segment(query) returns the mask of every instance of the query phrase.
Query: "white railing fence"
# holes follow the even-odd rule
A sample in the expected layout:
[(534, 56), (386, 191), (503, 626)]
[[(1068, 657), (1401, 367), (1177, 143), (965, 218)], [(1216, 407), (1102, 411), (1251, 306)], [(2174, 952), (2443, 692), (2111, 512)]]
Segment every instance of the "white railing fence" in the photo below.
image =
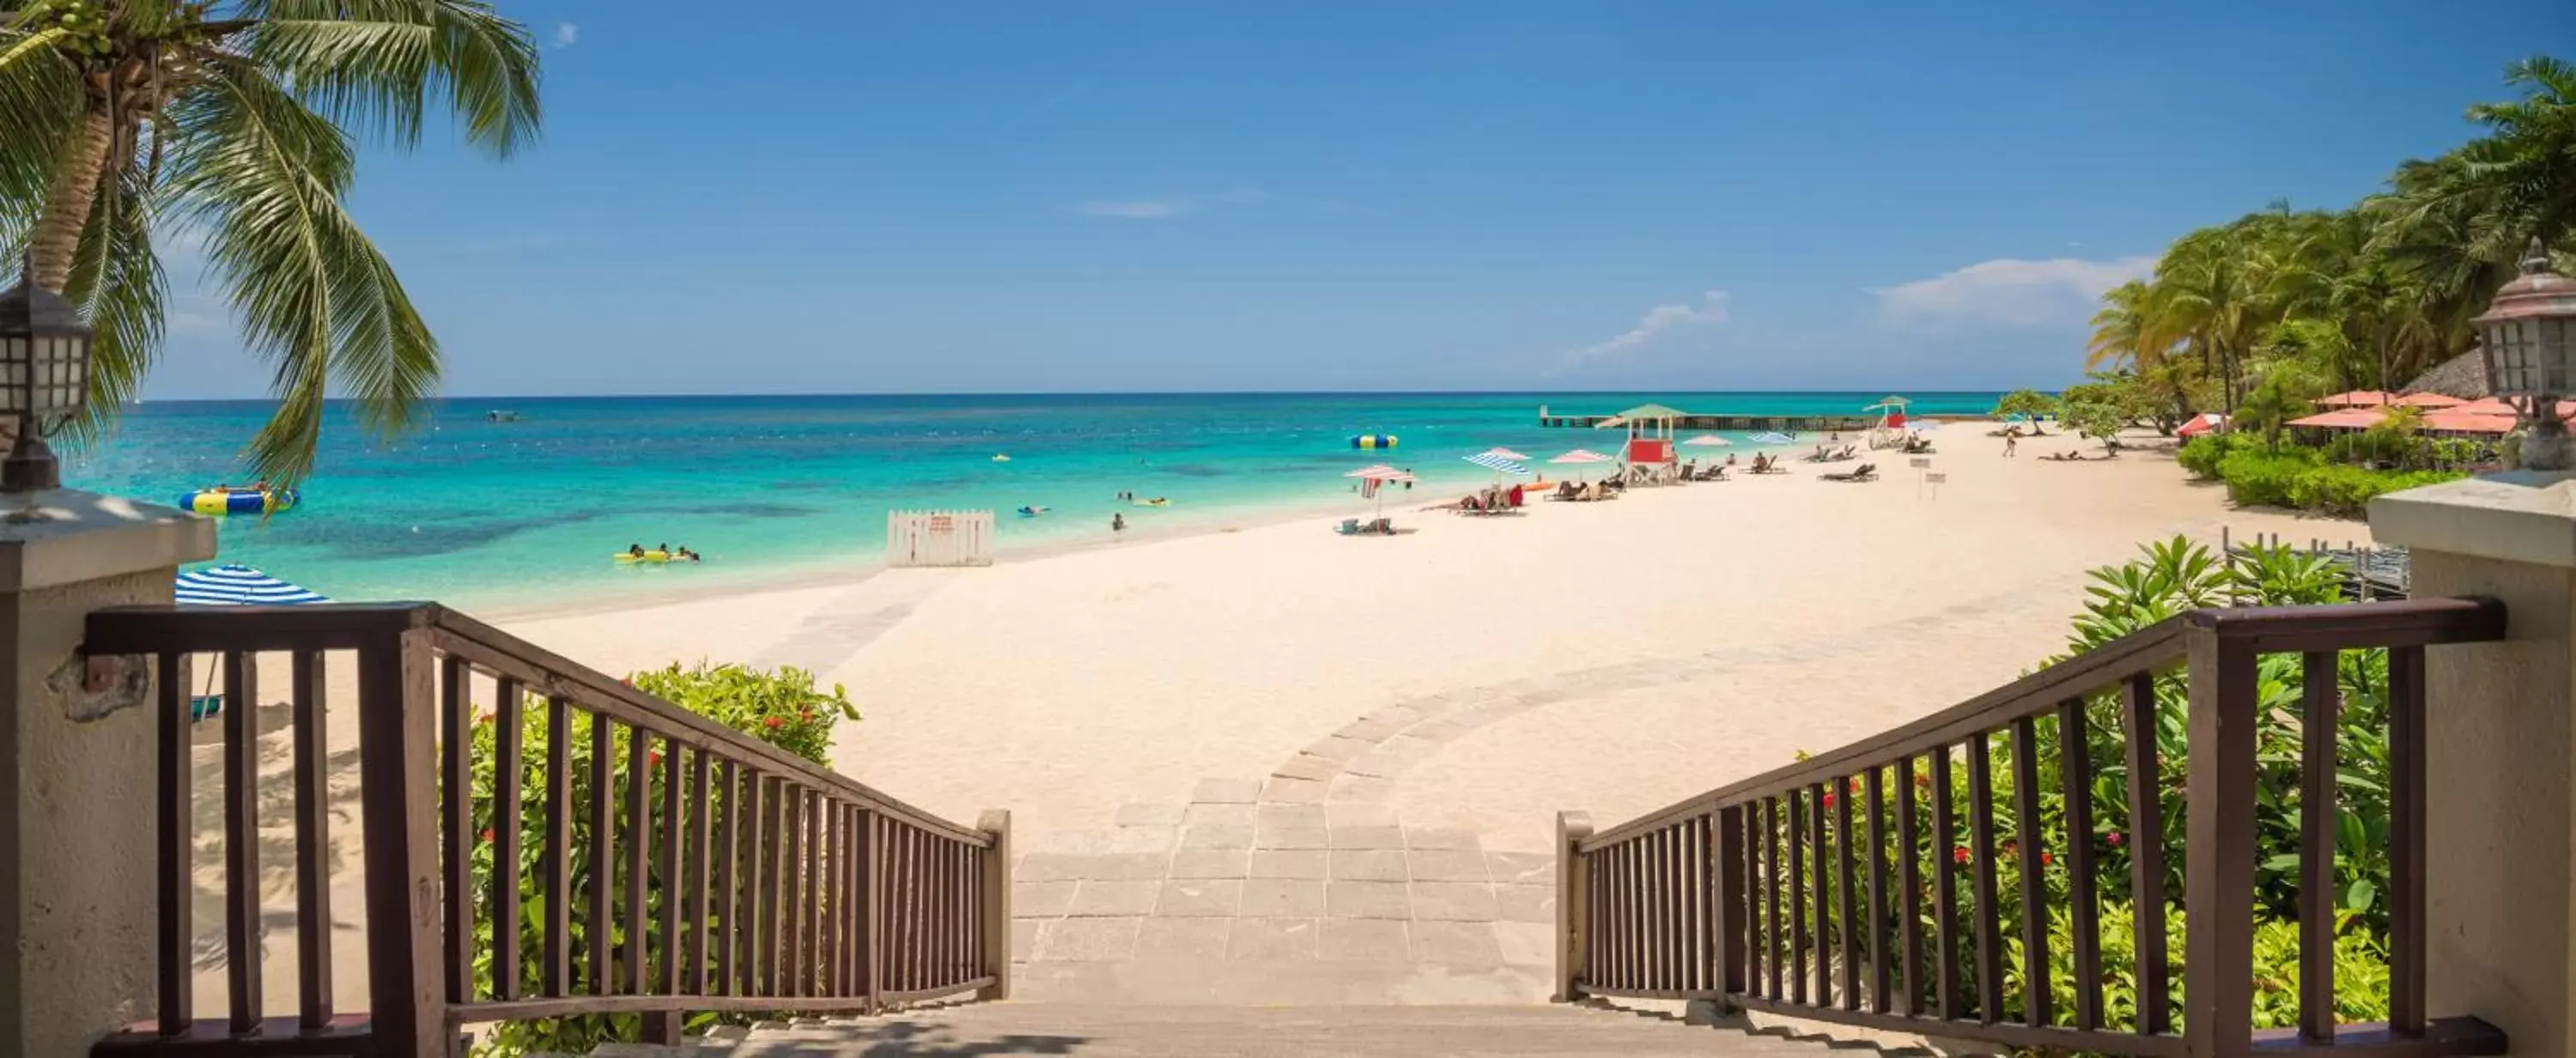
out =
[(979, 566), (992, 564), (996, 521), (992, 511), (896, 511), (888, 513), (885, 557), (889, 566)]

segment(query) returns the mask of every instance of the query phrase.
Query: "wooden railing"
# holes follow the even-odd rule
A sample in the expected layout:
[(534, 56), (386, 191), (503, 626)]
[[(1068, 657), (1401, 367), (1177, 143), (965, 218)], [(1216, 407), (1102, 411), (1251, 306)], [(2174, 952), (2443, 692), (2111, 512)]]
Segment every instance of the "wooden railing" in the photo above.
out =
[[(585, 1014), (642, 1014), (648, 1042), (674, 1042), (686, 1011), (856, 1012), (972, 991), (996, 998), (1006, 990), (1008, 814), (991, 812), (977, 829), (941, 820), (834, 772), (435, 604), (250, 608), (113, 608), (89, 617), (86, 649), (93, 655), (149, 655), (157, 667), (158, 926), (156, 1020), (104, 1040), (93, 1053), (450, 1055), (473, 1024)], [(197, 788), (191, 729), (220, 725), (220, 882), (225, 1018), (194, 1019), (196, 968), (215, 965), (194, 929)], [(364, 929), (366, 1014), (335, 1010), (332, 952), (335, 789), (349, 786), (348, 750), (335, 752), (330, 725), (353, 722)], [(294, 1014), (271, 1017), (263, 984), (263, 876), (290, 859), (293, 915)], [(221, 670), (220, 715), (192, 723), (192, 675), (211, 662)], [(263, 718), (260, 671), (284, 663), (287, 704)], [(262, 729), (282, 723), (286, 767), (263, 772)], [(290, 836), (263, 835), (262, 805), (291, 799)]]
[[(2448, 599), (2316, 607), (2195, 611), (2146, 628), (1908, 725), (1593, 833), (1577, 813), (1560, 818), (1559, 996), (1706, 998), (1753, 1011), (2011, 1047), (2143, 1056), (2233, 1056), (2271, 1048), (2421, 1055), (2503, 1054), (2504, 1036), (2478, 1019), (2429, 1019), (2425, 1007), (2425, 647), (2502, 638), (2505, 612), (2493, 601)], [(2334, 952), (2339, 919), (2335, 873), (2339, 651), (2387, 649), (2389, 1022), (2338, 1025)], [(2302, 655), (2295, 751), (2298, 771), (2297, 1024), (2294, 1032), (2255, 1031), (2259, 658), (2271, 654)], [(2111, 840), (2095, 833), (2096, 778), (2117, 773), (2126, 803), (2128, 878), (2104, 878)], [(2158, 747), (2157, 682), (2180, 679), (2189, 685), (2184, 760), (2163, 760)], [(2169, 1001), (2167, 857), (2184, 858), (2181, 1010)], [(2104, 966), (2103, 889), (2126, 894), (2132, 926), (2128, 965)], [(2182, 840), (2170, 848), (2161, 805), (2169, 767), (2184, 771)], [(2010, 833), (1997, 831), (1996, 739), (2007, 744)], [(2041, 822), (2053, 813), (2068, 839), (2052, 850)], [(2105, 1010), (2106, 973), (2129, 1000)], [(2093, 733), (2108, 728), (2119, 753), (2098, 752)], [(2008, 967), (2007, 926), (2016, 931), (2020, 964)], [(2043, 789), (2043, 758), (2054, 755), (2054, 789)], [(2000, 889), (1999, 860), (2018, 885)], [(2062, 966), (2072, 989), (2052, 983)]]

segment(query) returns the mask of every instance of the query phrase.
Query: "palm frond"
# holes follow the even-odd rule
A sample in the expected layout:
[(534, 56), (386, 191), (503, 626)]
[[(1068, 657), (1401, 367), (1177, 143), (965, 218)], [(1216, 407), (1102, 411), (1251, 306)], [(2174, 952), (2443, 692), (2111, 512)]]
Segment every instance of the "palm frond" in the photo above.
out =
[(301, 480), (312, 468), (326, 394), (336, 389), (356, 399), (360, 422), (382, 436), (407, 428), (416, 405), (431, 393), (438, 379), (437, 347), (383, 257), (342, 208), (336, 196), (349, 177), (347, 137), (246, 60), (210, 65), (206, 82), (177, 116), (170, 193), (176, 210), (209, 231), (209, 261), (252, 345), (274, 363), (273, 389), (283, 406), (250, 444), (247, 458), (256, 474), (277, 483)]
[(85, 95), (76, 69), (55, 47), (66, 35), (59, 28), (33, 32), (0, 29), (0, 223), (28, 224), (44, 202), (46, 186), (80, 122)]
[(470, 142), (502, 158), (533, 142), (540, 126), (538, 47), (524, 26), (500, 16), (485, 0), (265, 0), (246, 48), (250, 58), (286, 83), (317, 110), (335, 121), (409, 146), (417, 143), (430, 97), (444, 94)]
[(93, 330), (89, 401), (82, 416), (70, 424), (66, 436), (76, 444), (96, 442), (136, 393), (163, 345), (167, 279), (151, 241), (156, 193), (142, 167), (128, 165), (109, 175), (123, 184), (115, 201), (101, 194), (88, 233), (80, 245), (65, 298), (81, 309)]

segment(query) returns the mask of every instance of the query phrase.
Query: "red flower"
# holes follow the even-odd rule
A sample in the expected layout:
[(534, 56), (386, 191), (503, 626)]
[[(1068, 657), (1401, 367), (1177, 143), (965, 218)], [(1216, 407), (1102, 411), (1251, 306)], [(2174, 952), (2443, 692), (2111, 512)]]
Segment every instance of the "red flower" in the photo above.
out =
[(1834, 791), (1828, 790), (1823, 793), (1822, 803), (1824, 807), (1833, 807), (1836, 803), (1836, 795)]
[(648, 759), (650, 764), (656, 766), (660, 765), (663, 759), (663, 754), (657, 750), (653, 750), (648, 752)]
[(1972, 858), (1970, 851), (1962, 846), (1954, 846), (1953, 853), (1954, 861), (1959, 864), (1969, 864)]
[(485, 828), (480, 833), (480, 840), (485, 843), (490, 843), (494, 840), (495, 834), (494, 830), (490, 828)]
[(478, 726), (491, 724), (495, 718), (495, 714), (490, 711), (483, 711), (476, 715), (474, 723)]
[(784, 723), (783, 718), (775, 716), (765, 717), (763, 722), (765, 726), (773, 729), (779, 727)]
[(2106, 839), (2109, 845), (2115, 848), (2123, 846), (2125, 842), (2124, 833), (2118, 830), (2112, 830), (2107, 833)]
[(1928, 789), (1931, 785), (1931, 776), (1927, 773), (1916, 773), (1914, 779), (1915, 785), (1919, 788), (1924, 788)]
[(2043, 850), (2039, 855), (2040, 862), (2044, 865), (2049, 865), (2053, 863), (2053, 856), (2048, 852)]

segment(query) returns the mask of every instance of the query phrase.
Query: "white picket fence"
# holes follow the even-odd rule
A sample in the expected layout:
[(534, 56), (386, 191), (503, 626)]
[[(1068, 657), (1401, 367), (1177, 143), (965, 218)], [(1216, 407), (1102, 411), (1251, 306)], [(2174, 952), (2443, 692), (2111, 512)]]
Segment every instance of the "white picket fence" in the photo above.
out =
[(979, 566), (991, 564), (995, 533), (995, 517), (992, 511), (889, 511), (887, 527), (886, 558), (888, 566)]

